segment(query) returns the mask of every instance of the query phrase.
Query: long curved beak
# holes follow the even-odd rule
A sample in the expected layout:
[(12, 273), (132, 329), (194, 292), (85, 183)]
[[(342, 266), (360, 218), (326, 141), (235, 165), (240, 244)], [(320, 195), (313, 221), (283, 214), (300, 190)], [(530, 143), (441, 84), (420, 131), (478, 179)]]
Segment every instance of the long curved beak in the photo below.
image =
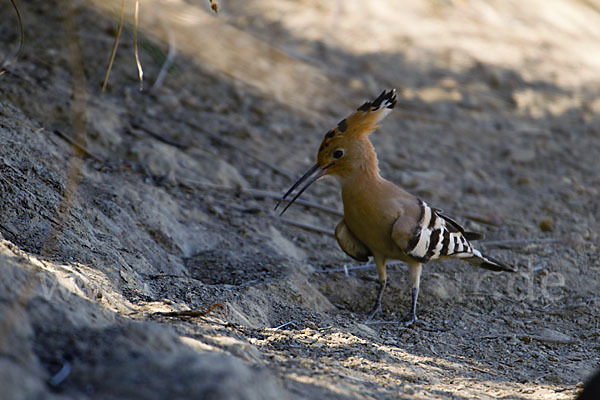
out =
[(308, 180), (307, 182), (292, 199), (282, 211), (280, 214), (281, 216), (307, 188), (313, 183), (327, 173), (327, 168), (329, 168), (332, 164), (327, 165), (323, 168), (320, 167), (318, 163), (317, 163), (308, 170), (281, 198), (276, 205), (274, 209), (277, 209), (282, 201), (285, 201), (287, 196), (288, 196), (299, 186), (305, 181)]

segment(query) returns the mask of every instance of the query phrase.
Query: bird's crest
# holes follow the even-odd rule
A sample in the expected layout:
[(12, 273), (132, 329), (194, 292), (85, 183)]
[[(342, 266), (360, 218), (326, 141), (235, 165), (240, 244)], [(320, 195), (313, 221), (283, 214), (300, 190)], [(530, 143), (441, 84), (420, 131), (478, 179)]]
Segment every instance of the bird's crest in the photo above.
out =
[(396, 103), (396, 96), (395, 89), (384, 91), (374, 100), (363, 104), (352, 114), (338, 123), (336, 127), (328, 132), (320, 145), (317, 157), (317, 163), (306, 172), (288, 191), (277, 204), (275, 208), (302, 183), (307, 182), (297, 193), (284, 209), (282, 215), (291, 205), (311, 184), (326, 174), (335, 174), (348, 168), (347, 162), (342, 161), (346, 150), (338, 146), (344, 143), (348, 149), (353, 146), (347, 146), (352, 143), (356, 144), (363, 142), (362, 155), (371, 163), (371, 167), (377, 170), (377, 161), (376, 156), (369, 141), (354, 140), (365, 137), (379, 127), (377, 123), (383, 119), (394, 107)]
[(352, 114), (338, 123), (336, 127), (327, 132), (324, 142), (335, 137), (358, 137), (365, 136), (371, 133), (380, 126), (376, 124), (383, 119), (393, 109), (397, 102), (395, 89), (382, 92), (375, 100), (366, 102), (362, 105)]

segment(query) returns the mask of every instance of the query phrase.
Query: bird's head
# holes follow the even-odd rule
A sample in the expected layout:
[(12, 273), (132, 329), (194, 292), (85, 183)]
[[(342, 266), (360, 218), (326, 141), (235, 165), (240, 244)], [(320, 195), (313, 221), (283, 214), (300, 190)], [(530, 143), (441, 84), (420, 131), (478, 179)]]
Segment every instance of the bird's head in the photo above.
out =
[(375, 100), (365, 103), (349, 116), (338, 123), (336, 127), (327, 132), (319, 148), (317, 156), (317, 163), (310, 168), (288, 191), (282, 198), (276, 207), (300, 185), (307, 180), (307, 182), (283, 210), (281, 214), (314, 182), (325, 175), (332, 175), (342, 179), (357, 168), (377, 168), (376, 156), (371, 144), (367, 138), (369, 134), (379, 127), (378, 123), (393, 109), (396, 103), (396, 96), (395, 89), (382, 92)]

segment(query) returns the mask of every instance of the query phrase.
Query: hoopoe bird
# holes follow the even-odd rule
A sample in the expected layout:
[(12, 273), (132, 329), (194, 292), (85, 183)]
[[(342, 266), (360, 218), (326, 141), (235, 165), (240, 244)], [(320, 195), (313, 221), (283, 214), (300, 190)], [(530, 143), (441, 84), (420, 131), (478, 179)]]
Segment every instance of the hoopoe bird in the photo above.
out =
[(281, 212), (282, 215), (312, 183), (324, 176), (331, 175), (337, 178), (341, 186), (344, 216), (335, 229), (335, 235), (340, 248), (352, 258), (365, 263), (372, 256), (378, 270), (379, 288), (375, 304), (368, 316), (369, 321), (381, 310), (382, 299), (387, 283), (386, 264), (388, 260), (400, 260), (408, 264), (412, 291), (412, 304), (409, 318), (404, 322), (408, 325), (418, 321), (416, 311), (423, 263), (450, 258), (462, 259), (482, 268), (494, 271), (515, 271), (512, 267), (483, 254), (469, 242), (483, 238), (482, 234), (467, 231), (453, 219), (387, 180), (381, 177), (376, 154), (368, 136), (379, 127), (378, 123), (391, 112), (396, 104), (395, 89), (383, 93), (373, 101), (364, 103), (352, 114), (338, 123), (336, 127), (327, 132), (318, 150), (317, 161), (283, 196), (275, 208), (306, 180), (304, 185)]

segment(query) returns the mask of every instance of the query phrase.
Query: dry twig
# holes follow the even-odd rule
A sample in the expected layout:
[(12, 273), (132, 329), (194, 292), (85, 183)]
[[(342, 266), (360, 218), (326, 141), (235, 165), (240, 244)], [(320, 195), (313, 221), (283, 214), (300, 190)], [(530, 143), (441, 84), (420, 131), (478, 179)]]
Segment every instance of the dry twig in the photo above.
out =
[[(233, 191), (260, 198), (276, 198), (278, 199), (282, 196), (271, 192), (255, 189), (234, 188), (220, 185), (216, 185), (185, 179), (184, 183), (200, 186), (208, 189)], [(327, 235), (333, 236), (334, 232), (331, 230), (295, 221), (285, 218), (279, 216), (271, 215), (271, 217), (286, 224), (310, 231)], [(342, 215), (340, 211), (315, 203), (303, 200), (299, 203), (304, 205), (304, 206), (316, 208), (336, 215)]]
[(510, 339), (515, 338), (526, 341), (531, 341), (535, 340), (543, 343), (560, 344), (575, 344), (579, 342), (577, 340), (564, 338), (550, 337), (543, 336), (530, 334), (500, 334), (498, 335), (489, 335), (480, 337), (481, 340), (502, 339)]
[(271, 169), (275, 172), (288, 178), (291, 180), (295, 180), (295, 174), (285, 169), (278, 166), (273, 165), (256, 155), (242, 148), (231, 141), (219, 135), (207, 131), (202, 127), (194, 122), (188, 121), (186, 123), (191, 127), (200, 131), (210, 137), (210, 138), (234, 149), (257, 162)]
[[(281, 198), (281, 194), (276, 193), (264, 190), (249, 188), (237, 188), (219, 185), (185, 179), (184, 183), (198, 186), (207, 189), (222, 191), (229, 191), (236, 192), (256, 198), (264, 198), (280, 200)], [(312, 201), (301, 199), (297, 199), (295, 203), (322, 211), (338, 216), (343, 216), (342, 212), (336, 209), (322, 205)], [(286, 199), (285, 201), (291, 201)]]
[(274, 216), (272, 217), (284, 223), (303, 229), (331, 236), (334, 236), (334, 231), (315, 226), (295, 221), (286, 218)]
[(123, 25), (125, 10), (125, 0), (122, 0), (120, 19), (119, 23), (116, 37), (113, 46), (111, 56), (107, 70), (105, 76), (101, 91), (104, 92), (107, 85), (109, 76), (113, 65), (121, 34)]
[(469, 214), (464, 217), (473, 221), (497, 227), (502, 225), (503, 223), (502, 219), (498, 217), (494, 216), (489, 216), (473, 214)]
[(281, 325), (280, 325), (276, 327), (272, 329), (275, 330), (275, 331), (283, 328), (296, 322), (294, 321), (296, 320), (291, 320), (293, 321), (290, 321)]
[(562, 240), (555, 238), (533, 238), (531, 239), (518, 239), (500, 240), (494, 241), (480, 242), (480, 244), (487, 247), (498, 248), (510, 249), (517, 248), (521, 248), (531, 244), (543, 244), (556, 243)]
[[(347, 275), (348, 271), (374, 268), (376, 266), (373, 262), (361, 265), (344, 265), (344, 267), (340, 268), (327, 269), (323, 270), (315, 271), (318, 273), (326, 273), (343, 272)], [(394, 260), (387, 262), (387, 266), (394, 265), (404, 265), (404, 262), (397, 260)]]
[(61, 369), (53, 376), (47, 381), (50, 386), (57, 387), (69, 376), (72, 370), (72, 366), (70, 362), (66, 361), (65, 361)]
[(179, 318), (183, 318), (185, 319), (202, 317), (206, 316), (217, 308), (223, 308), (222, 304), (216, 303), (218, 304), (214, 304), (205, 311), (189, 310), (182, 311), (164, 312), (156, 312), (151, 315), (158, 316), (170, 317)]
[(176, 147), (180, 149), (184, 149), (188, 147), (188, 146), (184, 144), (166, 137), (157, 133), (143, 125), (134, 121), (130, 123), (132, 128), (138, 129), (143, 131), (147, 133), (151, 136), (160, 141), (166, 144)]
[(170, 28), (166, 24), (162, 24), (167, 33), (168, 43), (169, 46), (166, 58), (162, 65), (157, 77), (152, 87), (153, 90), (161, 86), (171, 65), (172, 65), (176, 54), (176, 49), (177, 49), (175, 36)]
[(92, 153), (83, 146), (78, 143), (72, 138), (68, 135), (57, 129), (56, 128), (53, 132), (79, 151), (93, 159), (98, 162), (104, 164), (108, 164), (104, 160), (97, 156)]

